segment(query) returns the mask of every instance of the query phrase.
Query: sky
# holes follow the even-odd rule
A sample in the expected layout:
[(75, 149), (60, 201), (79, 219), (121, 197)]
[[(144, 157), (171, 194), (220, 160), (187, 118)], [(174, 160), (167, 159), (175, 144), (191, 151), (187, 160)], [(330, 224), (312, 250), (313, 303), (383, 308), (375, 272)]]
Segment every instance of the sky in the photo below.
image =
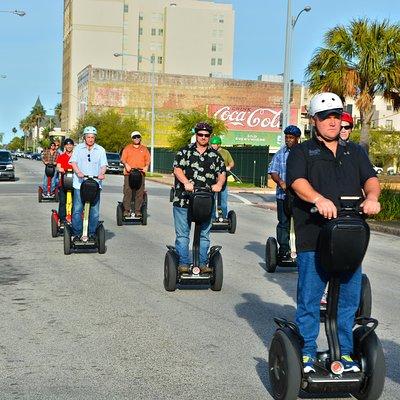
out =
[[(49, 114), (61, 98), (62, 61), (63, 0), (0, 0), (0, 10), (23, 10), (27, 14), (23, 17), (8, 13), (0, 13), (0, 131), (5, 133), (4, 144), (12, 139), (12, 127), (19, 128), (19, 122), (29, 114), (38, 96)], [(234, 66), (233, 78), (238, 79), (256, 79), (259, 74), (278, 74), (283, 73), (287, 0), (214, 0), (215, 2), (232, 4), (235, 11)], [(333, 2), (325, 0), (292, 0), (292, 12), (294, 16), (307, 5), (312, 8), (310, 12), (301, 14), (293, 33), (291, 76), (298, 84), (304, 81), (304, 72), (315, 50), (323, 44), (324, 34), (336, 25), (348, 25), (351, 20), (365, 17), (381, 21), (386, 18), (393, 23), (400, 23), (400, 3), (392, 0), (337, 0)]]

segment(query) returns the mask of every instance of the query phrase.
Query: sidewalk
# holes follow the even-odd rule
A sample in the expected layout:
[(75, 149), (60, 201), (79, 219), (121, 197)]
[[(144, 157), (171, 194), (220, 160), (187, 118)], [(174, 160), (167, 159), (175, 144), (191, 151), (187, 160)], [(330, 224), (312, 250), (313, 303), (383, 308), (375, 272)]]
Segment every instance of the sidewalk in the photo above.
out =
[[(375, 231), (389, 234), (397, 236), (400, 236), (400, 221), (376, 221), (372, 219), (368, 219), (367, 221), (372, 231)], [(260, 188), (257, 187), (253, 188), (229, 188), (230, 193), (242, 193), (267, 194), (275, 194), (275, 188)], [(174, 178), (172, 174), (164, 174), (160, 177), (146, 177), (146, 179), (170, 186), (173, 186)], [(276, 202), (264, 202), (262, 203), (257, 203), (252, 205), (259, 208), (267, 209), (276, 211)]]

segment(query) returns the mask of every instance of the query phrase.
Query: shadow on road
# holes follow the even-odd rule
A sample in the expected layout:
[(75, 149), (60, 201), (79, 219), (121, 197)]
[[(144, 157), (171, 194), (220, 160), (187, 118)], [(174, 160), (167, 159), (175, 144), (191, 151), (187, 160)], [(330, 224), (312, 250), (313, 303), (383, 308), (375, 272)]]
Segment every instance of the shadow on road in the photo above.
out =
[(386, 377), (399, 384), (400, 384), (400, 376), (398, 372), (398, 362), (400, 359), (400, 344), (390, 340), (381, 340), (385, 356), (386, 366), (387, 371), (386, 372)]

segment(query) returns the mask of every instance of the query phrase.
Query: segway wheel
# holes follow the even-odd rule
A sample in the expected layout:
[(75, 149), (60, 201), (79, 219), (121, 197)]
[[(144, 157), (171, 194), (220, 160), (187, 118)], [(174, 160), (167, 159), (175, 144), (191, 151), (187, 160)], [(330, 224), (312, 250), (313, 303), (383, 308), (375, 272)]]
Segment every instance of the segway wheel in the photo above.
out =
[(301, 382), (301, 364), (298, 352), (295, 346), (284, 332), (278, 329), (273, 336), (269, 353), (269, 379), (272, 389), (273, 398), (277, 400), (288, 400), (297, 399)]
[(229, 211), (227, 216), (229, 223), (229, 227), (228, 231), (230, 234), (234, 234), (236, 231), (237, 220), (235, 211), (231, 210), (232, 211)]
[(123, 224), (123, 208), (122, 204), (119, 203), (117, 206), (116, 211), (116, 216), (117, 226), (122, 226)]
[(147, 225), (147, 219), (148, 215), (147, 210), (147, 195), (145, 192), (143, 202), (141, 209), (142, 216), (141, 223), (143, 225)]
[(265, 257), (266, 270), (270, 273), (274, 273), (276, 271), (277, 263), (277, 258), (278, 248), (276, 239), (273, 237), (269, 237), (266, 242)]
[(370, 282), (366, 274), (362, 274), (362, 283), (360, 300), (360, 304), (356, 314), (356, 317), (371, 317), (372, 305), (372, 294)]
[(166, 254), (164, 264), (164, 287), (166, 291), (174, 291), (176, 290), (177, 282), (177, 261), (175, 255), (170, 251), (169, 250)]
[(173, 187), (171, 187), (170, 192), (170, 199), (169, 197), (170, 202), (174, 202), (173, 201), (175, 194), (175, 188)]
[(211, 282), (211, 290), (215, 291), (219, 291), (222, 289), (223, 281), (223, 262), (221, 254), (218, 252), (214, 254), (214, 255), (210, 260), (209, 265), (213, 270)]
[[(371, 332), (361, 343), (361, 356), (365, 363), (365, 372), (366, 376), (364, 384), (358, 393), (353, 393), (354, 397), (360, 400), (376, 400), (380, 398), (382, 394), (384, 386), (386, 373), (386, 368), (384, 355), (381, 343), (375, 332)], [(363, 332), (363, 327), (354, 330), (354, 335), (357, 336), (357, 331)]]
[(64, 250), (64, 254), (66, 255), (70, 255), (71, 253), (71, 233), (70, 229), (68, 225), (66, 225), (64, 229)]
[(51, 233), (53, 238), (57, 237), (58, 235), (58, 224), (54, 215), (54, 213), (52, 213), (51, 216)]
[(42, 193), (42, 189), (40, 186), (38, 189), (38, 202), (41, 203), (43, 198)]
[(96, 233), (96, 239), (98, 251), (99, 254), (103, 254), (106, 252), (105, 239), (105, 229), (103, 225), (102, 224), (98, 226)]

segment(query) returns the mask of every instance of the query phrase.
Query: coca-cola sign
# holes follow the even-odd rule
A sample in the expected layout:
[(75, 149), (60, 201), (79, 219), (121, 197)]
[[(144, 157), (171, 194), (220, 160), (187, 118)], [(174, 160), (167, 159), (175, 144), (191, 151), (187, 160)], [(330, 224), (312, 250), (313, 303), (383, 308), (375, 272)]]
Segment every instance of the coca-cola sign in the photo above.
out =
[[(210, 105), (208, 110), (209, 114), (224, 121), (228, 130), (243, 131), (263, 131), (276, 132), (280, 130), (280, 117), (282, 110), (281, 108), (269, 107), (250, 107), (232, 106)], [(297, 109), (291, 109), (290, 121), (295, 125), (297, 122)]]

